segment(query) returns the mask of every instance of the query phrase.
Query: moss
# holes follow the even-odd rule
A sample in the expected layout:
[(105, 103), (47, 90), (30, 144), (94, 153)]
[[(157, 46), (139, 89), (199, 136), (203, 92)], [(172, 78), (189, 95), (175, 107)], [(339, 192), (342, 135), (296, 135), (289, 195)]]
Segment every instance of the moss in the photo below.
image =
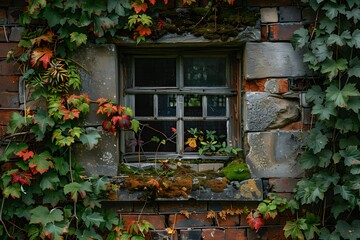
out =
[(212, 179), (205, 182), (205, 186), (209, 188), (214, 192), (223, 192), (225, 188), (226, 188), (229, 181), (225, 178), (219, 178), (217, 179)]
[(225, 176), (227, 179), (232, 180), (240, 181), (248, 179), (252, 176), (250, 176), (250, 171), (246, 163), (243, 162), (238, 160), (235, 160), (231, 162), (226, 166), (221, 171)]

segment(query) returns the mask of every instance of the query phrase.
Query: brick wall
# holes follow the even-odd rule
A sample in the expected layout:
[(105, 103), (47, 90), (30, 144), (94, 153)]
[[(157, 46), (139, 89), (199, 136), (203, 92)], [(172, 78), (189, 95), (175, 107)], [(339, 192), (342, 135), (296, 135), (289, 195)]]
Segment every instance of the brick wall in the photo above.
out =
[[(254, 8), (258, 8), (261, 14), (259, 21), (259, 27), (261, 31), (261, 41), (246, 44), (244, 52), (244, 68), (242, 81), (244, 130), (244, 140), (246, 144), (247, 160), (256, 178), (262, 179), (264, 189), (277, 193), (285, 197), (290, 197), (296, 182), (295, 178), (301, 175), (297, 161), (297, 157), (302, 145), (301, 131), (308, 128), (311, 121), (310, 116), (310, 111), (302, 100), (302, 92), (306, 90), (308, 73), (301, 60), (301, 54), (292, 50), (289, 41), (293, 32), (300, 27), (308, 25), (314, 20), (314, 16), (309, 8), (291, 0), (248, 0), (240, 4)], [(141, 218), (146, 219), (153, 223), (157, 229), (152, 234), (154, 239), (187, 239), (191, 240), (204, 239), (228, 240), (257, 239), (283, 239), (282, 227), (287, 219), (285, 215), (273, 221), (266, 222), (265, 226), (257, 232), (249, 229), (246, 223), (245, 215), (233, 215), (223, 219), (208, 218), (207, 213), (211, 210), (217, 213), (225, 209), (231, 209), (247, 207), (256, 207), (256, 202), (232, 201), (227, 201), (158, 201), (146, 204), (139, 201), (111, 201), (104, 203), (105, 207), (110, 208), (117, 212), (128, 221), (136, 218), (141, 212)], [(16, 65), (6, 63), (5, 59), (8, 50), (13, 48), (19, 40), (22, 29), (18, 24), (19, 17), (25, 1), (17, 1), (1, 0), (0, 5), (0, 134), (3, 135), (7, 123), (12, 112), (18, 110), (19, 106), (18, 85), (20, 74)], [(272, 123), (264, 124), (265, 115), (266, 111), (260, 107), (264, 102), (271, 105), (263, 105), (272, 109), (280, 102), (279, 110), (297, 108), (299, 112), (292, 114), (296, 116), (290, 122), (277, 124)], [(177, 229), (176, 233), (170, 237), (166, 230), (168, 227)], [(186, 210), (191, 213), (188, 219), (179, 211)], [(277, 97), (274, 102), (269, 101), (275, 96)], [(265, 147), (261, 145), (264, 141), (268, 143)], [(259, 160), (259, 156), (267, 157)], [(260, 143), (260, 149), (255, 149)], [(277, 153), (277, 149), (283, 150)], [(272, 114), (269, 118), (274, 118)]]

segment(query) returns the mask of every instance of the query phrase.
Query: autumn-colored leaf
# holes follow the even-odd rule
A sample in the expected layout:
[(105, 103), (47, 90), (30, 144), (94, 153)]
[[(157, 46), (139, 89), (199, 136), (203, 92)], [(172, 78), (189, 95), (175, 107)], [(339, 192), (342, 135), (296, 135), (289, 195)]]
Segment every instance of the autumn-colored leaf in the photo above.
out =
[(151, 35), (151, 29), (148, 27), (143, 25), (139, 25), (135, 30), (136, 31), (138, 31), (140, 36), (147, 36)]
[(32, 66), (35, 66), (38, 62), (42, 62), (44, 69), (47, 69), (51, 58), (53, 56), (53, 52), (49, 49), (45, 47), (41, 48), (37, 48), (32, 52), (30, 61)]
[(146, 11), (148, 7), (147, 3), (143, 2), (139, 0), (138, 0), (134, 2), (133, 2), (131, 6), (133, 7), (136, 13), (138, 13), (142, 11), (144, 12)]
[(111, 116), (110, 115), (117, 112), (118, 110), (117, 106), (115, 106), (111, 103), (107, 102), (109, 103), (102, 104), (104, 105), (99, 106), (97, 113), (97, 114), (101, 113), (102, 114), (107, 114), (107, 116)]
[(105, 103), (109, 102), (109, 99), (105, 98), (98, 98), (96, 101), (97, 104), (101, 105)]
[(63, 120), (67, 120), (70, 119), (72, 120), (76, 118), (79, 118), (80, 112), (78, 109), (66, 110), (68, 109), (64, 110), (63, 109), (64, 113)]
[(260, 214), (259, 215), (256, 211), (255, 213), (250, 212), (247, 217), (247, 222), (250, 227), (251, 228), (257, 230), (261, 228), (264, 224), (264, 221)]
[(155, 6), (156, 0), (149, 0), (149, 1), (153, 6), (154, 4)]
[(34, 156), (34, 152), (32, 151), (27, 150), (29, 149), (25, 149), (21, 151), (20, 150), (17, 154), (16, 152), (16, 156), (24, 158), (23, 159), (23, 160), (27, 160), (33, 157)]
[(164, 4), (167, 5), (168, 4), (168, 0), (164, 0)]
[(17, 183), (15, 182), (20, 182), (21, 185), (25, 184), (30, 185), (30, 180), (32, 179), (32, 175), (30, 171), (26, 171), (20, 172), (21, 171), (17, 171), (11, 174), (12, 178), (11, 180), (12, 184)]
[(152, 178), (152, 180), (151, 178), (148, 182), (147, 180), (147, 185), (152, 188), (158, 189), (159, 187), (159, 182), (156, 180)]
[(102, 125), (103, 130), (104, 130), (111, 133), (115, 135), (116, 131), (116, 129), (115, 125), (112, 124), (111, 121), (107, 121), (107, 120), (103, 122)]
[(32, 42), (37, 44), (40, 45), (41, 41), (46, 41), (44, 42), (52, 43), (54, 35), (54, 33), (50, 31), (47, 32), (47, 33), (31, 40)]
[(185, 216), (185, 217), (189, 219), (190, 215), (190, 213), (186, 210), (181, 210), (179, 213)]
[(207, 217), (209, 219), (215, 219), (216, 217), (216, 212), (212, 210), (210, 210), (209, 212), (208, 210)]

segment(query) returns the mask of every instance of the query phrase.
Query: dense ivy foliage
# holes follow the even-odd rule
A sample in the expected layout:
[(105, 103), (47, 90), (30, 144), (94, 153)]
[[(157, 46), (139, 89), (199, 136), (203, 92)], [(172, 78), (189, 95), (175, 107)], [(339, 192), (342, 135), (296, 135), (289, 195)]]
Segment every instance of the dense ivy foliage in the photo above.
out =
[(301, 158), (301, 166), (305, 171), (305, 176), (297, 185), (295, 198), (303, 205), (316, 204), (321, 207), (322, 215), (317, 219), (309, 220), (305, 217), (294, 222), (289, 222), (287, 235), (295, 239), (304, 239), (303, 233), (312, 228), (312, 234), (305, 234), (306, 239), (312, 239), (318, 235), (320, 239), (360, 239), (360, 222), (358, 218), (360, 205), (360, 137), (359, 133), (360, 125), (360, 61), (359, 56), (360, 50), (360, 2), (353, 0), (304, 0), (316, 13), (316, 21), (314, 26), (297, 30), (294, 35), (293, 42), (296, 47), (306, 50), (304, 60), (313, 71), (318, 84), (314, 84), (307, 93), (306, 98), (309, 103), (313, 104), (312, 111), (315, 123), (307, 138), (307, 147)]

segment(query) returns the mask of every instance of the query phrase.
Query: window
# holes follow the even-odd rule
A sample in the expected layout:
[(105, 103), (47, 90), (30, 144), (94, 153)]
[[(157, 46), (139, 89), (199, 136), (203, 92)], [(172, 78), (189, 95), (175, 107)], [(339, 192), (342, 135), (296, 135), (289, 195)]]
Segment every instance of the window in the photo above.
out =
[[(153, 152), (181, 155), (191, 155), (198, 154), (186, 145), (186, 141), (189, 136), (188, 129), (195, 128), (202, 130), (214, 130), (218, 136), (223, 135), (228, 143), (234, 143), (238, 137), (234, 132), (235, 118), (234, 106), (237, 102), (236, 80), (238, 76), (232, 70), (237, 64), (231, 53), (225, 52), (209, 52), (196, 54), (184, 52), (157, 53), (149, 54), (147, 50), (147, 55), (136, 53), (122, 55), (122, 87), (123, 103), (134, 110), (134, 115), (141, 123), (147, 125), (137, 135), (127, 132), (122, 138), (122, 150), (127, 156), (139, 151), (148, 153)], [(161, 141), (167, 137), (174, 136), (163, 145), (151, 140), (157, 139)], [(173, 129), (177, 129), (177, 135), (173, 136)]]

